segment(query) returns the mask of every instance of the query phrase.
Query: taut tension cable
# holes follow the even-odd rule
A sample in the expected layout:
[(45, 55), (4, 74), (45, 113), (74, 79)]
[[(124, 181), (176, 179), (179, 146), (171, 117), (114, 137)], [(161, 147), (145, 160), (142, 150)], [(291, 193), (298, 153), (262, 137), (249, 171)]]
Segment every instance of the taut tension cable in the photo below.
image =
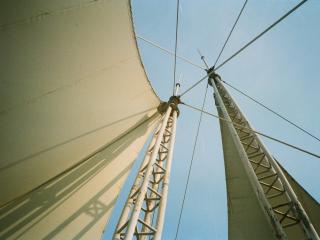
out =
[(269, 135), (251, 129), (246, 127), (244, 127), (240, 124), (235, 123), (224, 118), (203, 110), (199, 108), (193, 106), (183, 102), (181, 102), (181, 104), (186, 106), (197, 111), (204, 113), (208, 115), (216, 118), (226, 122), (234, 124), (236, 126), (238, 126), (234, 128), (240, 127), (238, 128), (249, 130), (247, 131), (252, 132), (269, 139), (276, 142), (280, 143), (289, 147), (295, 149), (299, 151), (307, 154), (314, 157), (319, 158), (320, 158), (320, 155), (318, 154), (313, 153), (309, 151), (288, 143), (282, 140), (272, 137)]
[(174, 53), (174, 52), (170, 50), (165, 48), (154, 42), (141, 36), (136, 35), (136, 38), (141, 40), (151, 45), (152, 46), (157, 48), (169, 54), (170, 55), (175, 56), (180, 59), (200, 69), (205, 70), (205, 68), (201, 66), (200, 65), (193, 62), (185, 57), (179, 55)]
[(174, 70), (173, 75), (174, 73), (173, 80), (174, 78), (173, 85), (173, 95), (175, 94), (174, 91), (176, 83), (176, 67), (177, 53), (178, 37), (178, 33), (179, 17), (179, 0), (177, 0), (177, 6), (176, 15), (176, 19), (175, 36), (175, 44), (174, 61)]
[(204, 107), (205, 105), (208, 88), (208, 83), (207, 83), (204, 97), (200, 114), (197, 130), (194, 144), (193, 148), (192, 155), (190, 163), (188, 172), (187, 179), (184, 192), (182, 203), (180, 211), (178, 223), (175, 236), (175, 240), (177, 240), (182, 216), (187, 192), (192, 168), (195, 152), (196, 147), (198, 139), (199, 133), (200, 128), (202, 120)]
[[(239, 50), (227, 59), (217, 67), (213, 70), (217, 70), (220, 68), (228, 62), (237, 55), (254, 42), (258, 39), (263, 35), (269, 31), (275, 26), (283, 20), (300, 7), (306, 2), (309, 0), (303, 0), (284, 15), (262, 32), (245, 45)], [(195, 87), (210, 75), (208, 73), (206, 76), (202, 78), (194, 84), (180, 95), (181, 96), (188, 92)]]
[(287, 118), (273, 110), (257, 100), (247, 94), (235, 87), (225, 81), (221, 79), (221, 81), (227, 85), (231, 88), (238, 92), (247, 98), (251, 100), (259, 105), (277, 116), (295, 127), (301, 131), (305, 133), (310, 136), (316, 140), (320, 142), (320, 139), (311, 133), (293, 122)]
[(232, 35), (233, 31), (234, 30), (236, 25), (237, 25), (238, 21), (239, 20), (242, 13), (248, 1), (249, 0), (245, 0), (245, 1), (241, 9), (233, 26), (223, 46), (214, 64), (215, 67), (221, 55), (225, 48), (225, 47), (229, 40), (231, 35)]
[(246, 44), (240, 49), (232, 55), (217, 67), (215, 70), (217, 70), (223, 66), (224, 65), (241, 52), (246, 48), (253, 43), (262, 36), (274, 27), (288, 16), (300, 7), (306, 2), (309, 0), (303, 0), (284, 15), (272, 24), (266, 29), (250, 41)]

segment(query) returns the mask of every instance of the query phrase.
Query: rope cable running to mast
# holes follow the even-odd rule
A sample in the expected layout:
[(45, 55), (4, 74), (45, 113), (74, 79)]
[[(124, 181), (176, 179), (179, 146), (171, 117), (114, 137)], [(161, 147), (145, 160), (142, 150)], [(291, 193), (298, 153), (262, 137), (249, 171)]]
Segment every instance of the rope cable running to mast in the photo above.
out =
[(238, 92), (247, 98), (251, 100), (259, 105), (277, 116), (293, 126), (310, 136), (316, 140), (320, 142), (320, 139), (313, 134), (296, 124), (287, 118), (273, 110), (267, 106), (255, 99), (239, 89), (233, 86), (225, 81), (221, 79), (221, 81), (227, 85), (231, 88)]
[(174, 79), (173, 83), (173, 87), (172, 92), (173, 90), (173, 95), (175, 94), (174, 91), (176, 83), (176, 69), (177, 53), (178, 37), (178, 33), (179, 17), (179, 0), (177, 0), (177, 6), (176, 15), (176, 19), (175, 36), (175, 44), (174, 61), (174, 68), (173, 75), (174, 73), (173, 79)]
[[(300, 7), (306, 2), (309, 0), (304, 0), (295, 6), (284, 15), (258, 35), (249, 42), (246, 44), (239, 50), (227, 59), (217, 67), (213, 70), (217, 70), (223, 66), (233, 58), (237, 55), (254, 42), (262, 36), (269, 31), (279, 23), (283, 20)], [(179, 95), (182, 96), (198, 85), (200, 83), (207, 77), (211, 74), (207, 74), (206, 76), (202, 78), (185, 91), (184, 92)]]
[(309, 0), (303, 0), (284, 15), (272, 24), (262, 32), (246, 44), (240, 49), (232, 55), (217, 67), (215, 70), (217, 70), (227, 63), (228, 62), (237, 55), (262, 36), (274, 27), (288, 16), (300, 7)]
[[(175, 56), (175, 53), (172, 51), (167, 49), (152, 41), (141, 36), (136, 35), (136, 38), (141, 40), (151, 45), (152, 46), (157, 48), (173, 56)], [(205, 70), (205, 68), (199, 65), (184, 57), (177, 54), (176, 53), (176, 57), (200, 69)]]
[(182, 203), (180, 211), (178, 223), (175, 236), (175, 240), (177, 240), (180, 226), (185, 201), (188, 187), (191, 173), (193, 163), (195, 152), (196, 147), (198, 140), (199, 132), (202, 120), (203, 115), (203, 111), (205, 104), (207, 95), (208, 87), (208, 83), (207, 83), (204, 97), (200, 114), (197, 130), (193, 147), (192, 155), (190, 163), (188, 172), (187, 179), (184, 192)]
[(256, 131), (250, 128), (245, 127), (240, 124), (235, 123), (224, 118), (203, 110), (199, 108), (193, 106), (183, 102), (180, 103), (194, 110), (204, 113), (208, 115), (216, 118), (226, 122), (231, 123), (240, 128), (248, 130), (250, 132), (255, 133), (259, 135), (274, 141), (287, 146), (294, 149), (312, 156), (318, 158), (320, 158), (320, 155), (316, 154), (302, 148), (288, 143), (282, 140), (272, 137), (271, 136), (258, 131)]
[[(221, 55), (224, 50), (226, 45), (230, 38), (236, 25), (237, 25), (238, 21), (239, 20), (242, 13), (246, 5), (248, 0), (245, 0), (244, 4), (243, 5), (231, 30), (218, 56), (214, 64), (214, 66), (216, 65)], [(181, 96), (188, 92), (189, 91), (208, 76), (208, 75), (204, 77), (200, 79), (200, 80), (190, 87), (179, 96)], [(206, 62), (205, 62), (201, 53), (200, 50), (198, 50), (201, 57), (206, 65), (207, 66)]]
[(191, 90), (200, 83), (208, 77), (209, 77), (209, 74), (206, 75), (199, 80), (191, 86), (181, 94), (180, 93), (180, 97), (181, 97), (185, 94)]
[(249, 0), (245, 0), (245, 1), (236, 19), (236, 20), (233, 25), (231, 31), (230, 31), (228, 36), (218, 56), (214, 64), (215, 67), (217, 63), (220, 58), (221, 55), (225, 48), (227, 43), (228, 43), (229, 40), (231, 35), (232, 35), (233, 31), (234, 30), (236, 25), (237, 25), (238, 21), (239, 20), (242, 13), (248, 1)]

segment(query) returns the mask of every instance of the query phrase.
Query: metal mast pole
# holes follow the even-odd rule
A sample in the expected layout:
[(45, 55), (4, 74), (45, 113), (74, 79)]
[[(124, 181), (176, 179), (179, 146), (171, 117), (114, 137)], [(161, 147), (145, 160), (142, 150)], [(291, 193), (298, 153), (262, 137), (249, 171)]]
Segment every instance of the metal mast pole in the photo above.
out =
[(227, 125), (232, 135), (241, 159), (240, 159), (246, 170), (248, 177), (263, 210), (274, 232), (277, 239), (307, 239), (318, 240), (319, 237), (302, 206), (279, 165), (261, 141), (258, 135), (247, 129), (252, 129), (249, 123), (241, 111), (222, 84), (220, 76), (214, 73), (213, 69), (209, 69), (210, 74), (209, 83), (214, 88), (214, 96), (219, 114), (224, 118), (230, 121)]
[(164, 114), (149, 146), (134, 183), (129, 194), (116, 228), (113, 239), (119, 240), (144, 239), (149, 236), (157, 240), (161, 239), (161, 237), (164, 221), (168, 190), (172, 159), (175, 140), (176, 126), (176, 122), (179, 111), (177, 106), (180, 102), (179, 98), (177, 95), (180, 84), (176, 84), (175, 95), (171, 97), (168, 103), (160, 104), (159, 111)]

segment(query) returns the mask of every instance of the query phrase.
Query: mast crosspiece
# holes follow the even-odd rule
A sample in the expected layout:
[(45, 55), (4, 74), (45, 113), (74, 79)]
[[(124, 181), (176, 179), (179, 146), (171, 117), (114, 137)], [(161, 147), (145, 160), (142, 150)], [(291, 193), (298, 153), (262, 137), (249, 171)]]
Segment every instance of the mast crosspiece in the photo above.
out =
[[(128, 197), (119, 220), (114, 234), (113, 239), (120, 240), (138, 239), (144, 240), (148, 235), (155, 239), (161, 239), (162, 230), (163, 228), (165, 211), (167, 200), (169, 180), (175, 139), (176, 126), (176, 122), (179, 111), (177, 106), (180, 102), (179, 97), (172, 95), (168, 103), (163, 103), (159, 106), (158, 111), (163, 114), (162, 120), (160, 121), (158, 126), (151, 141)], [(177, 94), (178, 88), (181, 85), (177, 84), (175, 93)]]
[(228, 120), (227, 125), (237, 148), (241, 161), (245, 168), (251, 184), (255, 191), (257, 197), (270, 225), (274, 231), (275, 237), (279, 239), (320, 239), (297, 197), (277, 162), (268, 151), (257, 135), (254, 131), (247, 131), (252, 129), (249, 123), (239, 108), (222, 84), (220, 76), (209, 70), (210, 74), (209, 83), (214, 89), (214, 96), (219, 115)]

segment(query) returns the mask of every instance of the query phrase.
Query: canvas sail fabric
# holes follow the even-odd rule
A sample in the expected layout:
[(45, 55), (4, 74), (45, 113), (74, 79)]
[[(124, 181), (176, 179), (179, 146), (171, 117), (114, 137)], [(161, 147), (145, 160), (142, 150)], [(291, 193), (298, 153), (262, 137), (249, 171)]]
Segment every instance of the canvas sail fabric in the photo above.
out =
[[(228, 220), (228, 240), (268, 240), (275, 239), (272, 229), (261, 209), (259, 202), (253, 190), (245, 169), (242, 164), (238, 150), (237, 151), (235, 140), (230, 131), (228, 124), (224, 121), (220, 120), (220, 124), (224, 157), (226, 178), (227, 194)], [(224, 117), (218, 107), (219, 116), (223, 118)]]
[(298, 198), (303, 207), (307, 214), (317, 233), (320, 233), (320, 204), (291, 176), (286, 170), (285, 168), (278, 163), (280, 166), (283, 172)]
[[(265, 215), (262, 210), (256, 195), (241, 161), (240, 154), (236, 146), (236, 140), (230, 131), (231, 123), (220, 120), (220, 124), (224, 157), (227, 189), (228, 211), (228, 235), (230, 240), (238, 240), (245, 239), (249, 240), (262, 239), (276, 239)], [(307, 214), (316, 231), (320, 233), (320, 206), (318, 202), (282, 167), (281, 168)], [(218, 105), (219, 116), (224, 118), (223, 114)]]
[(134, 35), (129, 1), (121, 0), (75, 0), (65, 1), (11, 0), (3, 3), (0, 12), (0, 45), (2, 57), (0, 61), (1, 80), (0, 95), (0, 134), (1, 138), (0, 183), (0, 239), (70, 239), (74, 238), (95, 239), (100, 237), (122, 185), (138, 153), (160, 117), (156, 109), (160, 102), (149, 83), (140, 59)]

